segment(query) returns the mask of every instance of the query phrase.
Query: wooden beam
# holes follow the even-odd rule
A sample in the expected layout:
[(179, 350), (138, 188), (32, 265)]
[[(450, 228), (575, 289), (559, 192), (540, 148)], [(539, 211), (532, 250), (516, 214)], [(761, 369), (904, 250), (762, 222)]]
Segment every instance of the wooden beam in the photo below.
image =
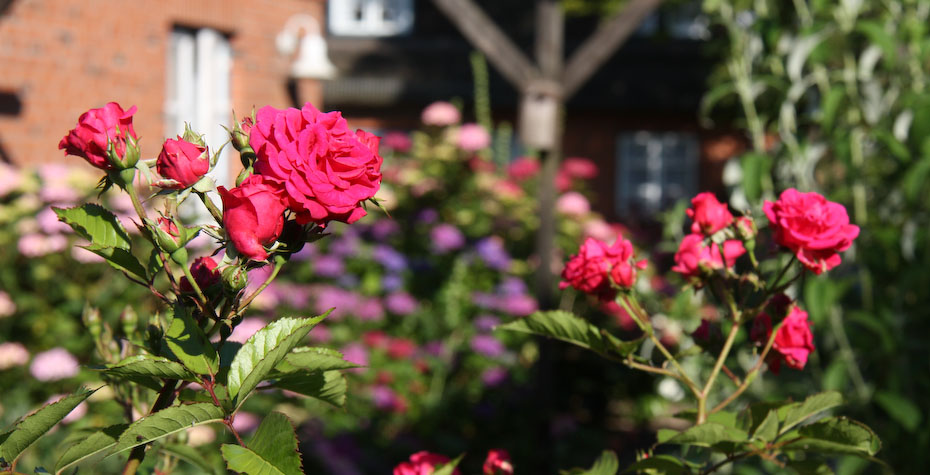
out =
[(572, 96), (623, 44), (626, 40), (639, 26), (645, 18), (659, 6), (662, 0), (632, 0), (620, 12), (604, 23), (573, 53), (566, 66), (562, 78), (563, 87), (566, 100)]
[(536, 24), (535, 47), (536, 61), (544, 78), (554, 81), (561, 80), (564, 54), (564, 14), (559, 0), (537, 0), (536, 9)]
[(538, 78), (541, 74), (537, 68), (472, 0), (433, 0), (433, 2), (474, 46), (483, 53), (499, 72), (519, 90), (523, 91), (532, 79)]

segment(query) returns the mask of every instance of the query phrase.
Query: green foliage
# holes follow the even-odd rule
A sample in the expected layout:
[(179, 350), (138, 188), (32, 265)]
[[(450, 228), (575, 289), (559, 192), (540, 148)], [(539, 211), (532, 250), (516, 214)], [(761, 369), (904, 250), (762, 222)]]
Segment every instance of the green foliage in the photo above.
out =
[(125, 229), (115, 215), (100, 205), (90, 203), (77, 207), (64, 209), (58, 208), (53, 208), (60, 220), (68, 224), (80, 235), (95, 245), (101, 247), (112, 247), (129, 250), (131, 245), (131, 241)]
[(111, 450), (110, 455), (116, 454), (134, 447), (154, 441), (198, 425), (219, 422), (223, 420), (225, 414), (223, 409), (211, 403), (198, 403), (194, 404), (175, 406), (167, 408), (133, 422), (126, 431), (121, 434), (115, 447)]
[(346, 399), (347, 383), (345, 377), (337, 371), (327, 371), (323, 372), (300, 372), (285, 374), (272, 383), (272, 387), (288, 390), (315, 398), (337, 407), (344, 406)]
[(589, 469), (576, 468), (559, 472), (563, 475), (615, 475), (619, 468), (619, 462), (616, 455), (613, 451), (604, 451), (599, 458), (595, 461)]
[(26, 449), (64, 418), (81, 403), (93, 394), (94, 390), (81, 389), (76, 392), (56, 402), (47, 405), (18, 422), (12, 429), (0, 435), (0, 457), (8, 463), (16, 460), (22, 453)]
[(140, 378), (177, 379), (195, 382), (199, 381), (197, 375), (178, 363), (159, 356), (147, 355), (137, 355), (128, 357), (116, 364), (105, 366), (102, 370), (105, 374), (129, 379)]
[(314, 326), (325, 318), (326, 314), (317, 317), (307, 318), (284, 318), (276, 320), (254, 334), (246, 342), (237, 352), (230, 366), (227, 378), (227, 388), (235, 407), (239, 407), (249, 394), (300, 342)]
[(359, 365), (346, 361), (341, 353), (333, 349), (318, 347), (297, 347), (285, 356), (285, 359), (274, 369), (281, 372), (288, 372), (301, 371), (312, 372), (349, 369), (359, 367)]
[(117, 441), (120, 436), (129, 426), (128, 424), (116, 424), (102, 429), (84, 438), (64, 451), (57, 462), (55, 471), (56, 475), (63, 473), (66, 470), (79, 464), (103, 457), (108, 450), (116, 445)]
[(228, 469), (250, 475), (298, 475), (302, 473), (300, 454), (297, 449), (298, 441), (293, 427), (289, 419), (285, 415), (275, 412), (265, 417), (252, 439), (248, 444), (248, 448), (228, 444), (224, 444), (221, 448)]
[(452, 475), (460, 462), (464, 456), (463, 454), (448, 462), (434, 468), (433, 475)]
[(557, 339), (591, 350), (605, 357), (625, 356), (633, 352), (639, 346), (640, 340), (624, 342), (571, 313), (562, 311), (547, 311), (543, 312), (537, 312), (523, 318), (497, 327), (501, 329), (534, 334)]
[(187, 309), (181, 306), (175, 306), (174, 316), (165, 335), (165, 343), (173, 355), (188, 369), (196, 374), (215, 375), (219, 370), (219, 362), (218, 355), (201, 328), (194, 322)]

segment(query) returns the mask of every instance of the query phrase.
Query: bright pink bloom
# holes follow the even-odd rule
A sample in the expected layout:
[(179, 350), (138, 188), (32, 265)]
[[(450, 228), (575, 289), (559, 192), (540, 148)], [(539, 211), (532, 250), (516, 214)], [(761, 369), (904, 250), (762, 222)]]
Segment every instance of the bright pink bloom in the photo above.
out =
[[(449, 462), (451, 460), (444, 455), (431, 453), (426, 451), (420, 451), (410, 456), (409, 461), (402, 462), (394, 468), (393, 475), (432, 475), (436, 468)], [(462, 475), (457, 467), (453, 472), (453, 475)]]
[(412, 146), (412, 141), (406, 133), (394, 131), (387, 134), (381, 144), (399, 153), (405, 153), (409, 152)]
[(491, 142), (491, 137), (487, 130), (482, 126), (474, 123), (469, 123), (461, 126), (459, 130), (457, 141), (457, 145), (462, 149), (469, 152), (475, 152), (489, 147)]
[(563, 160), (560, 166), (560, 170), (564, 172), (569, 177), (573, 179), (578, 179), (587, 180), (596, 177), (598, 173), (598, 167), (592, 160), (580, 157), (570, 157)]
[(795, 305), (784, 319), (776, 335), (772, 349), (777, 352), (777, 357), (770, 361), (773, 373), (778, 373), (782, 359), (789, 367), (799, 370), (803, 369), (806, 364), (809, 354), (815, 350), (811, 328), (811, 324), (808, 320), (808, 314)]
[(132, 117), (137, 109), (134, 105), (125, 112), (117, 102), (110, 102), (101, 108), (91, 109), (84, 113), (79, 117), (77, 126), (73, 129), (60, 141), (58, 148), (65, 150), (65, 154), (73, 155), (82, 157), (92, 165), (103, 170), (109, 170), (113, 168), (107, 157), (108, 140), (114, 146), (117, 156), (124, 157), (126, 152), (126, 144), (127, 136), (137, 139), (132, 122)]
[(838, 253), (847, 250), (860, 232), (859, 226), (850, 224), (846, 208), (840, 204), (828, 201), (820, 194), (814, 192), (802, 193), (793, 188), (783, 191), (776, 202), (764, 202), (763, 209), (774, 231), (774, 239), (779, 245), (789, 248), (803, 265), (816, 274), (833, 268), (840, 264), (841, 259)]
[(485, 461), (483, 465), (483, 475), (514, 475), (514, 468), (511, 462), (511, 458), (508, 452), (503, 449), (491, 449), (488, 453)]
[[(202, 291), (220, 282), (221, 277), (220, 273), (216, 270), (218, 265), (212, 257), (206, 256), (197, 259), (191, 264), (190, 269), (192, 276)], [(180, 283), (181, 292), (193, 292), (193, 288), (186, 276), (182, 277)]]
[(442, 101), (438, 101), (431, 104), (424, 109), (421, 116), (422, 122), (427, 125), (440, 126), (448, 126), (458, 123), (461, 119), (461, 115), (458, 109), (451, 103)]
[(518, 157), (508, 165), (507, 170), (508, 176), (512, 179), (518, 181), (523, 181), (533, 177), (540, 171), (540, 164), (538, 160), (530, 157)]
[[(678, 250), (674, 256), (675, 264), (671, 269), (687, 277), (698, 277), (702, 274), (704, 269), (709, 270), (724, 268), (724, 261), (721, 257), (719, 245), (704, 245), (704, 237), (700, 234), (690, 234), (683, 239)], [(735, 264), (736, 259), (745, 253), (745, 249), (741, 241), (735, 240), (727, 240), (723, 245), (727, 269)]]
[(284, 212), (286, 208), (279, 189), (259, 175), (252, 175), (238, 187), (228, 190), (221, 186), (217, 188), (223, 202), (223, 222), (228, 236), (236, 248), (242, 255), (255, 260), (263, 260), (269, 257), (263, 246), (273, 243), (281, 233), (284, 223)]
[(79, 371), (79, 363), (73, 355), (63, 348), (58, 347), (35, 355), (30, 366), (30, 372), (35, 379), (45, 382), (70, 378), (77, 375)]
[(570, 216), (583, 216), (589, 213), (591, 209), (590, 203), (586, 197), (580, 193), (574, 191), (570, 191), (563, 194), (556, 200), (556, 209), (561, 213)]
[(720, 203), (712, 193), (707, 192), (703, 192), (694, 197), (691, 201), (692, 207), (687, 210), (687, 214), (693, 221), (691, 229), (692, 233), (702, 233), (706, 235), (711, 235), (720, 230), (730, 225), (733, 221), (733, 216), (729, 211), (727, 205)]
[(571, 286), (578, 290), (595, 296), (604, 301), (612, 300), (616, 292), (610, 281), (623, 288), (630, 288), (635, 281), (636, 273), (636, 268), (643, 269), (646, 264), (645, 260), (634, 262), (632, 242), (619, 237), (611, 247), (604, 242), (588, 237), (581, 246), (577, 255), (572, 256), (566, 265), (562, 273), (563, 280), (560, 284), (561, 289)]
[(280, 110), (267, 106), (258, 111), (256, 122), (250, 133), (250, 143), (256, 154), (255, 170), (280, 191), (300, 224), (312, 222), (323, 224), (333, 220), (352, 223), (367, 214), (361, 204), (374, 197), (380, 187), (382, 159), (378, 153), (380, 138), (362, 130), (352, 132), (339, 111), (323, 113), (307, 102), (301, 110), (293, 108)]
[(209, 154), (206, 147), (189, 142), (178, 135), (178, 139), (167, 139), (164, 143), (156, 162), (157, 171), (160, 176), (173, 182), (160, 182), (160, 186), (164, 188), (181, 189), (189, 187), (196, 183), (209, 171), (210, 163)]

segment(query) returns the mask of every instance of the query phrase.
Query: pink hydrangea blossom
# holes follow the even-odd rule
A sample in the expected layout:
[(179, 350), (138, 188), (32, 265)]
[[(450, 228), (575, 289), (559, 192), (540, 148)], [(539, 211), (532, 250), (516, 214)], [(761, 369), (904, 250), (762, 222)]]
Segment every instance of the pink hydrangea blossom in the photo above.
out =
[(56, 347), (47, 351), (36, 354), (30, 366), (30, 372), (35, 379), (45, 382), (70, 378), (76, 376), (79, 371), (79, 365), (77, 359), (65, 349), (60, 347)]
[(421, 115), (422, 122), (427, 125), (438, 126), (447, 126), (457, 124), (461, 119), (461, 115), (458, 109), (451, 103), (443, 101), (438, 101), (431, 104), (424, 109)]
[(561, 213), (570, 216), (583, 216), (591, 212), (590, 201), (580, 193), (574, 191), (570, 191), (560, 196), (556, 203), (556, 209)]
[(475, 152), (487, 148), (491, 142), (491, 137), (487, 130), (479, 124), (469, 123), (461, 126), (458, 133), (457, 141), (457, 145), (462, 149), (469, 152)]

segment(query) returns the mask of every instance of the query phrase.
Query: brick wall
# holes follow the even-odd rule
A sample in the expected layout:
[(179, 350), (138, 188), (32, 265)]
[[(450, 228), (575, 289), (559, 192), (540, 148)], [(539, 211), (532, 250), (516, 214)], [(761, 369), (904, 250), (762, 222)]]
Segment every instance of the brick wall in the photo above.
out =
[[(308, 13), (323, 21), (324, 0), (16, 0), (0, 19), (0, 94), (17, 98), (22, 107), (17, 111), (0, 108), (0, 143), (9, 159), (21, 165), (64, 160), (62, 151), (57, 150), (58, 142), (76, 122), (82, 112), (114, 100), (127, 108), (135, 104), (139, 110), (134, 119), (135, 129), (142, 139), (143, 156), (151, 157), (157, 154), (164, 136), (167, 51), (171, 31), (175, 25), (213, 28), (229, 35), (232, 50), (231, 101), (237, 115), (243, 116), (254, 106), (272, 105), (278, 107), (290, 106), (292, 102), (285, 87), (292, 58), (281, 56), (275, 48), (275, 37), (290, 16), (297, 13)], [(299, 83), (300, 100), (319, 103), (322, 98), (318, 84)]]

